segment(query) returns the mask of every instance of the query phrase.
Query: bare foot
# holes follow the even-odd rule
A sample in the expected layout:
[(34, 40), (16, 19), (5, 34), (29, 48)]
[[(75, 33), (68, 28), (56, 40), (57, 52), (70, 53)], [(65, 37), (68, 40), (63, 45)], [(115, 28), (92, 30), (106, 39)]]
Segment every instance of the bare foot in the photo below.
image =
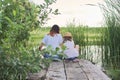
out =
[(77, 58), (72, 61), (74, 62), (79, 62), (79, 58), (78, 60)]

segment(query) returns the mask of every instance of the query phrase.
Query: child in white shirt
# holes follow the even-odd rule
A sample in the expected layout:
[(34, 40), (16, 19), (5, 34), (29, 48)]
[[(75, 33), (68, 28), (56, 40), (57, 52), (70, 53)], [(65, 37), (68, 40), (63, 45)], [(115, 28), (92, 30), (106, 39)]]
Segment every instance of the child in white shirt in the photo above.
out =
[(44, 46), (49, 47), (47, 46), (51, 46), (54, 51), (57, 47), (60, 47), (63, 41), (62, 36), (59, 31), (60, 31), (60, 29), (58, 25), (53, 25), (50, 31), (47, 35), (43, 36), (45, 37), (43, 38), (39, 48), (39, 50), (42, 50), (43, 45)]
[(79, 53), (79, 46), (77, 45), (76, 47), (72, 38), (72, 34), (70, 32), (66, 32), (64, 36), (63, 37), (63, 45), (66, 46), (66, 51), (65, 49), (64, 54), (66, 54), (67, 58), (66, 60), (71, 60), (75, 62), (78, 62), (80, 60), (78, 59)]
[[(49, 33), (47, 35), (46, 34), (42, 40), (41, 44), (40, 44), (39, 48), (40, 52), (44, 47), (45, 45), (46, 48), (51, 47), (54, 52), (56, 49), (56, 48), (60, 48), (62, 44), (63, 40), (62, 35), (60, 33), (60, 27), (57, 25), (53, 25)], [(46, 58), (53, 58), (54, 60), (60, 57), (58, 55), (57, 53), (53, 55), (49, 54), (44, 53), (46, 54), (42, 55)]]

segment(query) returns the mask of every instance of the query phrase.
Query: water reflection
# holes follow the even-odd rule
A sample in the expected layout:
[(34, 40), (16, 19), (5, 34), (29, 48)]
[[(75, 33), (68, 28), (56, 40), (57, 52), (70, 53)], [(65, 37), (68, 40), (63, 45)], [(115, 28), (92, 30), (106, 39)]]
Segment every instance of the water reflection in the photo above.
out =
[(102, 64), (102, 55), (103, 51), (101, 46), (93, 45), (91, 46), (85, 46), (81, 48), (81, 55), (83, 56), (84, 54), (84, 58), (88, 60), (89, 60), (100, 68), (101, 68)]

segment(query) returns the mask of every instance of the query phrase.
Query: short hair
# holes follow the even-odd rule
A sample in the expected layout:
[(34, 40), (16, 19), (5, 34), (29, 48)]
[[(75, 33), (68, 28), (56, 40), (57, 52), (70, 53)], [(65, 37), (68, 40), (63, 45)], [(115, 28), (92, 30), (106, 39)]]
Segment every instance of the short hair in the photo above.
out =
[(60, 29), (58, 25), (54, 24), (56, 25), (53, 25), (50, 31), (55, 31), (53, 32), (59, 33)]

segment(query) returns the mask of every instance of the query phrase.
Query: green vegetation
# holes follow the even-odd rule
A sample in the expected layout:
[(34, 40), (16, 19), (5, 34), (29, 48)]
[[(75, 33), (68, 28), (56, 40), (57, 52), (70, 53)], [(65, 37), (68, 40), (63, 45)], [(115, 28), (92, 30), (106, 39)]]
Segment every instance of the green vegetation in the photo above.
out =
[(119, 16), (120, 9), (120, 5), (119, 7), (120, 1), (118, 0), (115, 1), (115, 2), (112, 0), (104, 0), (106, 1), (106, 5), (102, 5), (104, 6), (102, 7), (104, 12), (106, 22), (107, 28), (105, 32), (105, 36), (103, 36), (104, 40), (103, 43), (104, 41), (103, 45), (105, 45), (105, 52), (104, 57), (105, 55), (105, 61), (107, 65), (113, 67), (115, 69), (120, 67), (120, 63), (119, 65), (120, 59), (120, 35), (119, 37), (120, 33), (120, 14)]
[(120, 78), (120, 68), (119, 70), (111, 69), (112, 68), (106, 70), (107, 75), (108, 75), (114, 80), (119, 80)]
[[(27, 0), (1, 0), (0, 3), (0, 80), (25, 80), (27, 74), (32, 72), (36, 72), (40, 71), (43, 67), (44, 64), (47, 68), (49, 66), (50, 60), (46, 60), (41, 57), (42, 52), (39, 51), (38, 48), (41, 41), (44, 36), (44, 35), (48, 33), (50, 29), (50, 27), (39, 27), (43, 24), (48, 20), (48, 14), (59, 14), (57, 8), (54, 12), (49, 6), (57, 0), (45, 0), (45, 3), (36, 6), (35, 4), (31, 3)], [(114, 0), (116, 1), (110, 0), (104, 0), (106, 1), (106, 5), (100, 5), (103, 10), (106, 22), (106, 27), (95, 27), (81, 26), (83, 25), (76, 26), (73, 24), (68, 24), (67, 27), (61, 27), (61, 33), (62, 35), (66, 32), (68, 31), (72, 33), (75, 44), (81, 45), (80, 46), (80, 54), (81, 52), (80, 58), (88, 59), (89, 60), (93, 62), (95, 61), (94, 59), (94, 55), (99, 55), (96, 57), (98, 61), (98, 56), (102, 56), (99, 58), (102, 60), (103, 68), (104, 66), (106, 70), (107, 68), (107, 74), (111, 76), (114, 80), (119, 80), (120, 78), (120, 63), (119, 65), (120, 59), (120, 14), (119, 16), (120, 10), (120, 5), (119, 7), (120, 1), (118, 0)], [(98, 46), (98, 47), (93, 49), (91, 52), (89, 46)], [(42, 15), (39, 15), (40, 21), (37, 20), (38, 16), (38, 13)], [(99, 46), (100, 50), (98, 49)], [(96, 54), (99, 53), (100, 51), (100, 54)], [(92, 52), (95, 51), (95, 53)]]
[[(102, 34), (106, 28), (102, 27), (96, 27), (98, 28), (93, 27), (79, 26), (75, 27), (75, 26), (70, 27), (72, 26), (67, 26), (69, 27), (61, 27), (61, 34), (64, 35), (64, 33), (68, 31), (72, 33), (73, 37), (74, 40), (76, 44), (78, 44), (82, 46), (85, 46), (85, 44), (90, 45), (101, 45), (102, 44), (101, 41)], [(50, 27), (44, 28), (45, 27), (38, 29), (37, 29), (31, 32), (31, 35), (29, 39), (30, 43), (29, 41), (30, 44), (29, 45), (31, 44), (31, 46), (34, 45), (32, 46), (36, 45), (40, 45), (39, 44), (41, 40), (44, 36), (45, 34), (49, 33)], [(89, 40), (87, 43), (87, 38)]]
[[(105, 31), (105, 35), (103, 37), (103, 43), (105, 50), (104, 48), (103, 61), (104, 62), (103, 65), (110, 71), (108, 71), (111, 76), (112, 76), (114, 80), (119, 80), (120, 78), (120, 70), (119, 72), (120, 66), (120, 35), (119, 37), (120, 33), (120, 14), (119, 16), (120, 10), (120, 5), (119, 7), (120, 1), (118, 0), (105, 0), (105, 4), (103, 5), (101, 5), (101, 7), (103, 11), (106, 23), (107, 29)], [(109, 69), (106, 67), (110, 67)]]
[(30, 38), (29, 36), (28, 47), (29, 45), (32, 49), (34, 46), (39, 46), (43, 37), (44, 37), (44, 35), (49, 33), (50, 28), (39, 28), (30, 32)]
[[(48, 18), (48, 14), (58, 14), (58, 10), (53, 11), (49, 6), (56, 1), (54, 0), (50, 0), (52, 1), (46, 0), (43, 4), (39, 5), (36, 5), (32, 3), (29, 2), (29, 0), (0, 0), (0, 80), (25, 80), (26, 76), (28, 73), (37, 72), (41, 70), (42, 69), (41, 64), (44, 65), (48, 66), (49, 61), (45, 60), (42, 59), (41, 54), (37, 47), (34, 44), (34, 48), (30, 46), (28, 46), (29, 42), (28, 42), (30, 34), (30, 32), (41, 26), (38, 25), (42, 25)], [(38, 22), (38, 18), (40, 18), (39, 20)], [(40, 14), (42, 15), (39, 15)], [(33, 39), (33, 36), (32, 37)]]

